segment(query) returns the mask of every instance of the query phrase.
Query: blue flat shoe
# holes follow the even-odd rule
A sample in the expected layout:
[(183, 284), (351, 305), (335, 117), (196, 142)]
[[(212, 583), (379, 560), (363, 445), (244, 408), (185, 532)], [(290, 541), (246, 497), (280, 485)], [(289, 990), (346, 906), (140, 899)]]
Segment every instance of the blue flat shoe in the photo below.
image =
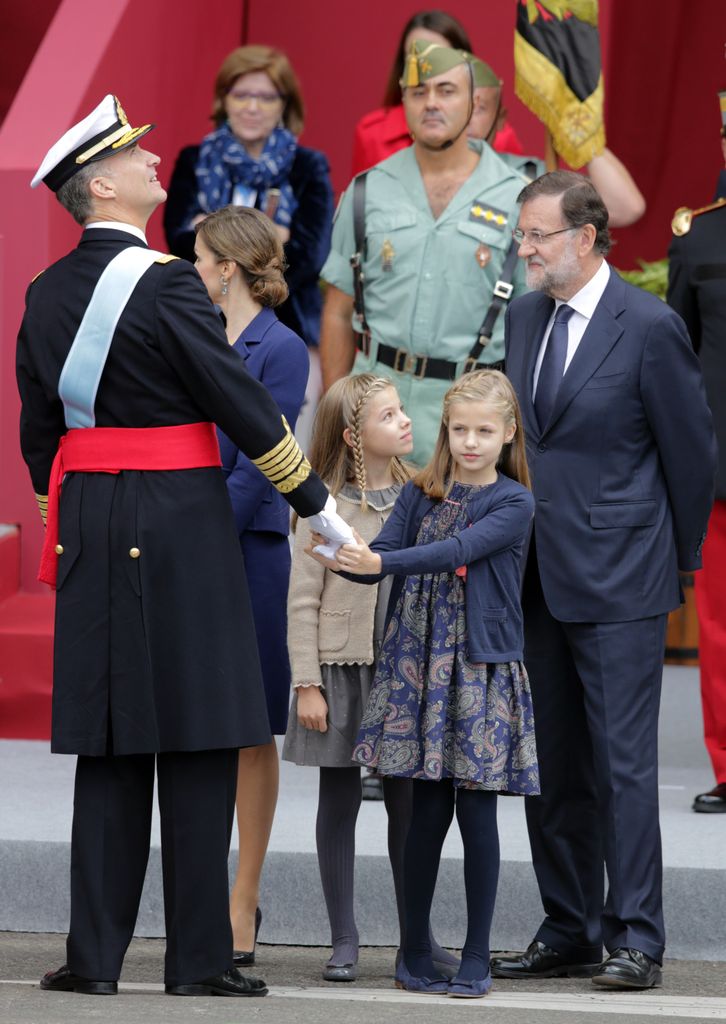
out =
[(447, 994), (452, 997), (463, 998), (479, 998), (487, 995), (490, 991), (492, 982), (490, 973), (484, 979), (466, 980), (461, 980), (456, 977), (449, 983), (447, 990)]
[(447, 979), (431, 979), (424, 977), (415, 977), (410, 974), (402, 958), (396, 967), (395, 984), (397, 988), (423, 994), (446, 995), (449, 983)]

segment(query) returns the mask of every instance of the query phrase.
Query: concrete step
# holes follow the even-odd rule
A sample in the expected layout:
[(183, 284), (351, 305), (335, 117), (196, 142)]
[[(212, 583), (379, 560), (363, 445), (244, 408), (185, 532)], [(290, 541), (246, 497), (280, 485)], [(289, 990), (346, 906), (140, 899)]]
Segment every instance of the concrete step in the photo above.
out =
[[(666, 668), (661, 725), (661, 816), (665, 871), (665, 902), (669, 957), (726, 961), (726, 858), (723, 853), (726, 815), (695, 815), (690, 808), (694, 793), (711, 787), (710, 767), (702, 747), (697, 671)], [(0, 931), (64, 932), (68, 923), (69, 844), (74, 758), (50, 755), (44, 742), (0, 741), (0, 886)], [(264, 916), (260, 937), (263, 942), (325, 946), (330, 933), (318, 875), (314, 833), (317, 796), (317, 771), (283, 764), (279, 805), (264, 874), (261, 900)], [(494, 948), (521, 948), (527, 945), (540, 921), (542, 912), (531, 862), (521, 799), (501, 798), (498, 812), (502, 854), (502, 870), (493, 930)], [(385, 845), (386, 821), (383, 803), (367, 801), (362, 804), (357, 831), (356, 887), (357, 917), (362, 943), (370, 945), (397, 944), (395, 904)], [(464, 939), (465, 916), (461, 842), (455, 825), (447, 836), (432, 919), (439, 940), (458, 948)], [(153, 936), (164, 934), (158, 825), (155, 821), (151, 856), (137, 929), (138, 935)], [(234, 849), (229, 861), (231, 874), (236, 860)]]

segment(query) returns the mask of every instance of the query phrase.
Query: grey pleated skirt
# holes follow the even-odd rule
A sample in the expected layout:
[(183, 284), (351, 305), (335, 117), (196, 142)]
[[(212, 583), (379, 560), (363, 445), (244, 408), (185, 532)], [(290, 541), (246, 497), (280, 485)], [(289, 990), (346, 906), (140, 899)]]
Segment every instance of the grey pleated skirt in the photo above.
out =
[(351, 756), (375, 674), (375, 664), (323, 664), (321, 668), (325, 698), (328, 704), (328, 731), (323, 733), (307, 729), (300, 724), (297, 715), (297, 694), (293, 696), (283, 748), (282, 759), (300, 765), (324, 767), (354, 767)]

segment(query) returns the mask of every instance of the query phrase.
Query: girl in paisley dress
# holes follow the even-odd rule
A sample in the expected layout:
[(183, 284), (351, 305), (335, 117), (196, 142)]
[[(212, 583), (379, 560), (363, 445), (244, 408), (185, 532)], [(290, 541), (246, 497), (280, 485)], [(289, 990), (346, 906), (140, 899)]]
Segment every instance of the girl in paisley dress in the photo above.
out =
[[(533, 513), (520, 412), (511, 385), (502, 373), (486, 370), (465, 375), (447, 391), (438, 441), (431, 462), (405, 485), (384, 528), (370, 547), (360, 537), (337, 551), (336, 567), (366, 583), (393, 575), (389, 617), (381, 656), (353, 755), (357, 764), (372, 766), (385, 778), (413, 779), (413, 814), (404, 857), (405, 899), (405, 941), (395, 980), (400, 988), (472, 998), (489, 992), (489, 936), (498, 876), (499, 848), (496, 820), (496, 793), (537, 795), (539, 786), (530, 688), (522, 661), (522, 617), (519, 597), (521, 556)], [(428, 923), (442, 846), (455, 811), (462, 836), (468, 924), (458, 975), (448, 983), (435, 968), (430, 954)]]
[[(353, 908), (353, 884), (356, 822), (361, 800), (361, 771), (350, 758), (370, 689), (382, 640), (390, 583), (386, 581), (366, 592), (305, 556), (311, 537), (309, 528), (303, 519), (297, 523), (288, 606), (288, 633), (294, 695), (282, 757), (286, 760), (318, 767), (320, 775), (316, 836), (321, 880), (331, 926), (332, 953), (322, 972), (325, 981), (352, 982), (358, 975), (358, 937)], [(318, 405), (309, 459), (336, 498), (340, 515), (365, 537), (373, 539), (384, 524), (403, 485), (412, 473), (401, 460), (412, 451), (411, 422), (391, 381), (366, 372), (337, 381)], [(403, 916), (403, 855), (411, 812), (411, 782), (390, 777), (384, 781), (384, 799), (388, 817), (388, 843), (400, 920)], [(452, 973), (459, 961), (436, 945), (433, 959)]]

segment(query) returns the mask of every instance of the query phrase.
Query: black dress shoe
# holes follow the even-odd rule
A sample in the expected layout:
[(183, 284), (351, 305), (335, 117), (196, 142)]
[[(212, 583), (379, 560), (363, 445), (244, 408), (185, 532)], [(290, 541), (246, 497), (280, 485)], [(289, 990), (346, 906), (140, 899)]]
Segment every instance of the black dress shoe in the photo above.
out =
[(254, 977), (242, 975), (235, 967), (217, 976), (194, 983), (178, 985), (165, 985), (166, 994), (182, 996), (229, 996), (234, 997), (251, 996), (264, 996), (268, 994), (268, 988), (263, 980)]
[(616, 989), (645, 989), (662, 986), (662, 971), (659, 964), (640, 950), (629, 948), (622, 948), (616, 950), (606, 959), (592, 978), (593, 984)]
[(711, 791), (697, 795), (694, 800), (692, 807), (695, 812), (710, 813), (726, 813), (726, 783), (718, 783)]
[(116, 995), (118, 991), (117, 981), (102, 981), (83, 978), (71, 972), (67, 964), (56, 970), (47, 972), (40, 981), (40, 988), (46, 990), (101, 995)]
[(525, 952), (511, 956), (499, 956), (491, 958), (491, 973), (493, 977), (514, 979), (526, 978), (590, 977), (601, 965), (597, 963), (573, 962), (556, 951), (535, 939)]
[(246, 967), (254, 965), (255, 961), (255, 948), (262, 919), (261, 909), (257, 907), (255, 913), (255, 927), (253, 947), (252, 951), (233, 951), (233, 963), (235, 967)]

